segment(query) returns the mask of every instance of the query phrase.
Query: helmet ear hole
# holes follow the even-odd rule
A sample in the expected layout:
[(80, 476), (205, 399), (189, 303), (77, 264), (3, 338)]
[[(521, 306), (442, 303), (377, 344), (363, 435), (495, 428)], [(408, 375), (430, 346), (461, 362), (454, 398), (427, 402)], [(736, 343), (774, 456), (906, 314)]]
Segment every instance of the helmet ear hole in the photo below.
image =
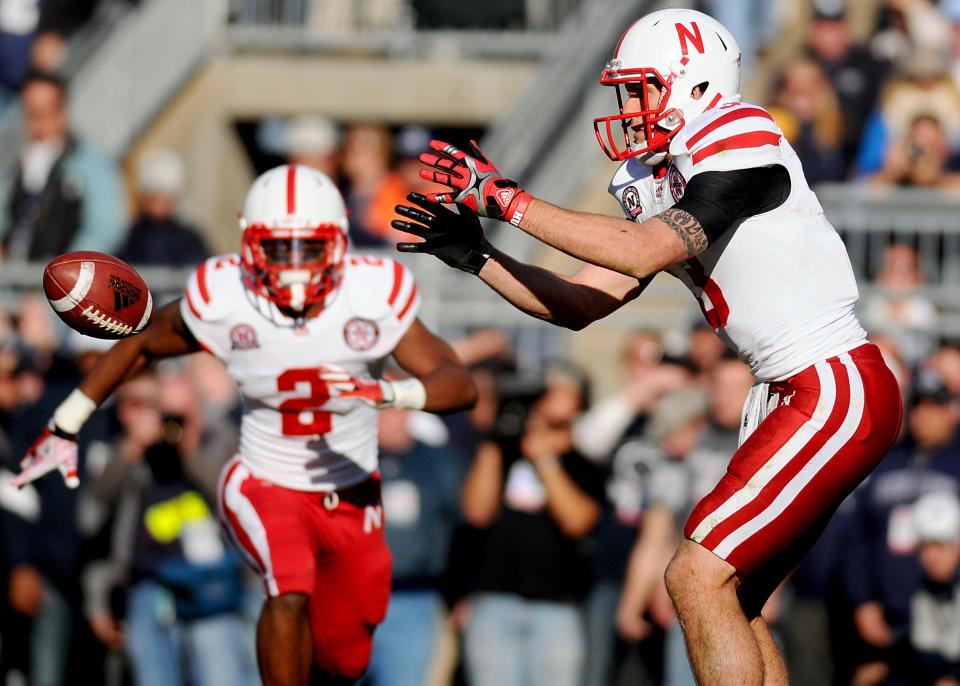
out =
[(691, 98), (695, 100), (699, 100), (705, 93), (709, 86), (709, 81), (705, 81), (693, 87), (691, 91)]

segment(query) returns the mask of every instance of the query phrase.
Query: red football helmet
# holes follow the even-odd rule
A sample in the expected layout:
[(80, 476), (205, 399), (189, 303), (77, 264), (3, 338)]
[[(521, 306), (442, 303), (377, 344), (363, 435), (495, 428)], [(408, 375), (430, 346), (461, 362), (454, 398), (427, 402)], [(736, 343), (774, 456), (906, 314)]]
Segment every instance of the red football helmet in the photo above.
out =
[[(597, 139), (605, 153), (614, 161), (638, 157), (640, 162), (651, 166), (659, 163), (666, 157), (671, 139), (680, 131), (684, 124), (723, 101), (739, 100), (740, 50), (734, 38), (724, 26), (708, 15), (688, 9), (666, 9), (646, 15), (628, 28), (619, 41), (613, 57), (601, 74), (601, 85), (616, 87), (619, 114), (594, 119), (594, 126)], [(626, 100), (621, 92), (621, 85), (628, 89), (627, 98), (637, 96), (643, 105), (639, 111), (623, 112)], [(649, 84), (655, 85), (660, 97), (656, 106), (651, 104), (648, 91)], [(633, 129), (636, 119), (643, 126), (637, 137)], [(698, 86), (701, 92), (695, 99), (692, 94)]]
[(279, 307), (301, 312), (315, 303), (322, 302), (338, 288), (342, 275), (347, 242), (347, 217), (343, 199), (333, 182), (323, 172), (301, 165), (285, 165), (268, 171), (256, 179), (247, 194), (240, 222), (242, 233), (241, 261), (245, 282), (250, 289), (274, 302)]

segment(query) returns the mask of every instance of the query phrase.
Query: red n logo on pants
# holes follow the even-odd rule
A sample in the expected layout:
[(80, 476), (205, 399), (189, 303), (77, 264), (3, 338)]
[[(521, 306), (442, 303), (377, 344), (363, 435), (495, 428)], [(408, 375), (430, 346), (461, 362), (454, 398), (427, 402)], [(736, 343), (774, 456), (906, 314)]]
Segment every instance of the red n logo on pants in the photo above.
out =
[(712, 328), (717, 329), (725, 327), (729, 316), (729, 308), (718, 284), (713, 280), (707, 277), (702, 264), (695, 257), (687, 262), (685, 269), (690, 276), (695, 286), (701, 289), (701, 293), (697, 298), (705, 318)]

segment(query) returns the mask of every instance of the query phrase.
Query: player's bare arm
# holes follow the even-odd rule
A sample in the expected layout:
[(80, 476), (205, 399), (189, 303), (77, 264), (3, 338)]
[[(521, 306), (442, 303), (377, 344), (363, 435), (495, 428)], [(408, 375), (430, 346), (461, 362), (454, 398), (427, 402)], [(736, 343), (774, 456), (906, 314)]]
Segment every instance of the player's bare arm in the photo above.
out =
[(418, 194), (412, 193), (407, 199), (418, 207), (401, 205), (396, 208), (399, 215), (406, 219), (393, 221), (393, 228), (422, 237), (423, 241), (397, 244), (400, 252), (433, 254), (449, 265), (478, 276), (509, 302), (525, 313), (556, 325), (578, 330), (616, 310), (639, 295), (649, 280), (641, 281), (614, 271), (592, 265), (586, 265), (574, 274), (567, 276), (520, 262), (491, 246), (486, 240), (476, 215), (463, 207), (459, 214)]
[(431, 141), (431, 151), (419, 156), (427, 168), (420, 171), (422, 178), (451, 187), (451, 192), (427, 195), (427, 199), (468, 207), (481, 215), (502, 220), (520, 228), (532, 236), (566, 253), (590, 263), (638, 279), (649, 277), (665, 268), (694, 256), (705, 249), (709, 243), (707, 236), (692, 215), (657, 216), (640, 224), (620, 218), (560, 208), (520, 190), (517, 183), (503, 177), (474, 142), (469, 154), (441, 141)]
[(121, 340), (102, 356), (79, 385), (77, 389), (99, 405), (122, 383), (142, 371), (155, 360), (197, 352), (201, 348), (186, 328), (180, 313), (180, 299), (159, 308), (152, 324), (141, 334)]
[(469, 408), (476, 402), (478, 391), (469, 370), (462, 364), (451, 347), (427, 328), (418, 318), (410, 327), (394, 350), (393, 357), (402, 368), (414, 376), (423, 386), (425, 393), (425, 403), (422, 409), (432, 412), (450, 412)]
[(100, 358), (81, 383), (56, 409), (48, 426), (30, 447), (21, 463), (21, 473), (11, 482), (19, 488), (56, 469), (60, 471), (67, 485), (72, 488), (79, 485), (76, 436), (88, 418), (119, 385), (144, 369), (155, 360), (197, 351), (200, 347), (186, 329), (179, 312), (179, 300), (159, 308), (151, 325), (141, 333), (120, 341)]
[(538, 199), (532, 199), (518, 226), (528, 234), (566, 253), (585, 261), (637, 279), (649, 277), (666, 268), (695, 256), (708, 247), (709, 240), (706, 232), (695, 217), (682, 209), (671, 208), (640, 224), (625, 219), (564, 209)]

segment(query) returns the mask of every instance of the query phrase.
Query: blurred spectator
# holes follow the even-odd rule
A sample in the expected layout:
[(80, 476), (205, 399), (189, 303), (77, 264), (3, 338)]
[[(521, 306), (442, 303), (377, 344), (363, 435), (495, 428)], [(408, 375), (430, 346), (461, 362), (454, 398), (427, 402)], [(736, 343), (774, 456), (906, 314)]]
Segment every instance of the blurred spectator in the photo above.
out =
[(333, 121), (321, 115), (305, 114), (291, 118), (287, 123), (284, 138), (284, 142), (289, 164), (300, 164), (317, 169), (333, 179), (338, 179), (340, 135), (339, 129)]
[(686, 360), (692, 368), (698, 380), (706, 381), (709, 374), (720, 361), (732, 353), (724, 342), (698, 312), (689, 334), (687, 347)]
[(625, 385), (617, 394), (601, 401), (577, 421), (574, 431), (577, 447), (586, 457), (599, 462), (609, 461), (618, 445), (626, 436), (640, 434), (647, 417), (659, 398), (689, 382), (691, 376), (685, 368), (675, 363), (664, 363), (664, 352), (657, 335), (651, 332), (641, 331), (631, 334), (624, 348), (623, 361)]
[(928, 359), (925, 364), (939, 373), (953, 396), (960, 397), (960, 347), (955, 343), (943, 343)]
[(874, 58), (867, 47), (855, 44), (852, 38), (844, 0), (818, 0), (813, 3), (814, 15), (809, 27), (807, 42), (811, 56), (818, 64), (835, 90), (843, 116), (843, 141), (841, 150), (845, 166), (849, 165), (857, 151), (864, 125), (874, 106), (886, 68)]
[(781, 82), (771, 112), (798, 155), (807, 178), (811, 185), (821, 182), (842, 180), (845, 170), (845, 161), (843, 155), (843, 124), (844, 116), (833, 88), (816, 61), (802, 56), (787, 64), (781, 76)]
[(445, 612), (441, 593), (441, 578), (447, 565), (449, 546), (454, 527), (459, 519), (459, 493), (466, 466), (466, 458), (447, 447), (432, 447), (416, 440), (410, 430), (411, 411), (395, 409), (381, 413), (379, 423), (380, 470), (383, 481), (383, 502), (387, 541), (393, 556), (393, 577), (391, 598), (387, 616), (375, 633), (371, 663), (363, 683), (373, 686), (424, 686), (429, 668), (436, 655)]
[(856, 679), (861, 684), (881, 683), (889, 674), (891, 654), (887, 652), (907, 634), (910, 621), (910, 599), (921, 583), (922, 574), (917, 555), (917, 542), (911, 518), (911, 507), (924, 494), (942, 491), (956, 494), (960, 488), (960, 445), (957, 440), (958, 406), (940, 376), (931, 371), (924, 371), (915, 380), (908, 416), (909, 435), (885, 457), (865, 484), (856, 492), (850, 530), (850, 539), (844, 557), (844, 591), (854, 608), (854, 625), (865, 647)]
[(664, 459), (657, 464), (649, 481), (650, 508), (645, 514), (639, 536), (631, 554), (630, 565), (617, 613), (618, 628), (625, 637), (636, 640), (649, 631), (644, 616), (649, 615), (660, 628), (668, 630), (665, 672), (665, 683), (673, 685), (692, 683), (692, 675), (685, 657), (682, 636), (673, 619), (672, 607), (662, 581), (663, 573), (680, 537), (683, 523), (698, 502), (713, 489), (725, 472), (730, 457), (738, 446), (743, 404), (754, 380), (749, 368), (738, 360), (728, 359), (719, 363), (709, 375), (706, 395), (698, 388), (684, 388), (667, 395), (658, 403), (647, 428), (650, 438), (655, 441)]
[(706, 11), (728, 28), (735, 37), (742, 52), (742, 68), (749, 73), (756, 61), (757, 57), (770, 37), (773, 21), (772, 3), (765, 0), (742, 0), (738, 2), (728, 2), (724, 0), (707, 0)]
[(67, 54), (68, 46), (64, 35), (54, 30), (46, 30), (36, 36), (31, 47), (31, 60), (33, 69), (46, 74), (56, 73), (64, 63)]
[(955, 83), (960, 84), (960, 0), (942, 0), (941, 5), (944, 12), (950, 22), (951, 39), (950, 40), (950, 72)]
[[(17, 491), (10, 485), (8, 472), (0, 481), (0, 516), (2, 557), (8, 566), (9, 574), (6, 580), (7, 607), (12, 610), (3, 621), (3, 668), (17, 667), (29, 676), (29, 684), (59, 686), (69, 674), (68, 659), (74, 647), (83, 644), (83, 632), (78, 630), (80, 595), (78, 573), (83, 555), (78, 502), (86, 487), (68, 490), (60, 479), (46, 480)], [(55, 374), (36, 366), (39, 357), (28, 347), (20, 346), (6, 364), (13, 363), (12, 376), (0, 368), (0, 415), (9, 450), (4, 450), (8, 465), (16, 464), (45, 424), (47, 418), (76, 382), (67, 363)], [(103, 413), (96, 412), (79, 436), (80, 462), (83, 470), (88, 446), (106, 432)], [(47, 340), (48, 306), (37, 307), (37, 322), (20, 328), (24, 332), (36, 331), (36, 341)], [(4, 386), (11, 394), (4, 399)]]
[(351, 127), (346, 133), (342, 156), (342, 168), (348, 188), (346, 200), (351, 219), (350, 237), (354, 246), (383, 246), (386, 242), (384, 237), (390, 228), (389, 220), (384, 223), (384, 217), (375, 215), (372, 211), (374, 199), (382, 187), (389, 179), (391, 151), (391, 138), (389, 132), (382, 126), (362, 124)]
[[(660, 398), (690, 382), (690, 373), (677, 363), (664, 363), (664, 351), (657, 336), (650, 332), (634, 332), (624, 346), (623, 361), (624, 388), (616, 394), (600, 401), (578, 419), (574, 427), (575, 447), (586, 457), (609, 471), (605, 489), (606, 496), (600, 520), (592, 535), (591, 556), (591, 587), (586, 601), (588, 638), (587, 681), (588, 686), (600, 686), (610, 683), (626, 655), (625, 647), (617, 642), (615, 611), (626, 572), (628, 559), (648, 504), (650, 476), (661, 456), (656, 443), (647, 436), (645, 429), (650, 413)], [(711, 364), (710, 342), (697, 347), (705, 365)], [(716, 334), (710, 329), (709, 336), (717, 340)]]
[(915, 536), (918, 543), (922, 579), (920, 587), (910, 600), (910, 632), (904, 668), (900, 677), (904, 683), (938, 686), (956, 686), (960, 681), (960, 501), (954, 493), (936, 492), (921, 497), (913, 507), (912, 516)]
[(198, 229), (183, 222), (177, 215), (177, 203), (184, 189), (186, 180), (183, 162), (173, 151), (166, 149), (156, 149), (146, 154), (140, 162), (137, 171), (137, 217), (129, 229), (125, 246), (120, 252), (119, 257), (136, 265), (151, 265), (175, 267), (194, 267), (207, 258), (210, 252)]
[(937, 0), (886, 0), (880, 28), (871, 40), (871, 46), (875, 54), (889, 62), (900, 65), (914, 57), (918, 52), (927, 51), (945, 54), (950, 42), (950, 25)]
[(910, 366), (914, 365), (931, 353), (939, 322), (938, 312), (933, 303), (919, 291), (924, 283), (916, 250), (911, 245), (892, 243), (885, 249), (880, 270), (876, 277), (877, 290), (864, 298), (860, 306), (862, 320), (868, 331), (891, 337), (896, 343), (901, 355)]
[(20, 154), (9, 195), (0, 206), (0, 238), (6, 258), (12, 260), (43, 260), (71, 250), (96, 250), (113, 254), (123, 240), (123, 191), (118, 171), (112, 162), (71, 135), (68, 129), (66, 94), (63, 85), (53, 77), (32, 75), (24, 85), (22, 93), (28, 142)]
[(40, 0), (27, 1), (21, 0), (0, 0), (0, 109), (13, 98), (22, 85), (31, 68), (31, 44), (40, 19)]
[[(238, 554), (225, 544), (209, 503), (214, 499), (219, 470), (236, 449), (236, 428), (226, 424), (205, 427), (197, 396), (188, 378), (178, 374), (156, 379), (148, 374), (125, 384), (118, 392), (117, 416), (123, 429), (113, 454), (91, 486), (97, 498), (115, 505), (110, 558), (91, 564), (85, 576), (86, 613), (97, 637), (110, 649), (126, 648), (136, 685), (172, 686), (183, 683), (184, 673), (195, 686), (255, 684), (252, 656), (240, 612), (243, 599), (242, 564)], [(124, 589), (122, 607), (110, 601)]]
[(533, 402), (520, 437), (482, 444), (467, 477), (463, 494), (464, 512), (468, 523), (486, 530), (477, 571), (476, 593), (470, 600), (470, 612), (465, 634), (465, 666), (470, 686), (502, 686), (524, 682), (546, 686), (575, 686), (581, 682), (585, 656), (584, 624), (579, 604), (588, 590), (587, 560), (578, 546), (599, 518), (603, 484), (602, 474), (573, 449), (572, 425), (587, 398), (586, 380), (571, 368), (555, 368), (547, 374), (545, 391)]
[(913, 54), (901, 68), (900, 75), (893, 79), (884, 87), (878, 107), (865, 123), (856, 162), (856, 173), (862, 176), (883, 169), (885, 151), (896, 141), (909, 141), (915, 122), (924, 115), (940, 123), (950, 154), (957, 149), (960, 138), (960, 89), (947, 72), (946, 57), (938, 51), (924, 50)]
[(906, 135), (900, 140), (891, 141), (884, 155), (883, 168), (869, 179), (878, 186), (905, 186), (951, 190), (960, 189), (960, 173), (951, 170), (953, 154), (941, 121), (933, 115), (920, 114), (912, 122)]
[(394, 154), (395, 160), (393, 168), (377, 189), (370, 203), (367, 215), (367, 225), (378, 229), (382, 241), (389, 243), (410, 239), (409, 235), (391, 228), (390, 221), (396, 218), (395, 205), (408, 203), (405, 196), (412, 191), (424, 194), (432, 192), (442, 192), (443, 187), (420, 178), (419, 172), (422, 167), (419, 161), (419, 154), (428, 148), (432, 136), (428, 130), (421, 127), (409, 126), (401, 129), (394, 138)]

